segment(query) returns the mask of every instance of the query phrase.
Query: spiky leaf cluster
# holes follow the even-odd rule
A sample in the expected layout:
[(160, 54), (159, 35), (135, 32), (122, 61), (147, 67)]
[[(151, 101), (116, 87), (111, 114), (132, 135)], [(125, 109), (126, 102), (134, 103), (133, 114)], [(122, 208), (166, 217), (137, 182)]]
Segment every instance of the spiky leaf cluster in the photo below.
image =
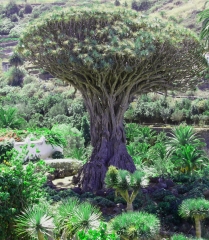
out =
[(107, 187), (109, 188), (113, 188), (119, 191), (119, 192), (123, 192), (128, 190), (132, 190), (137, 191), (142, 185), (146, 185), (146, 180), (145, 175), (143, 172), (139, 171), (135, 171), (134, 173), (130, 173), (129, 171), (119, 169), (119, 170), (115, 167), (114, 166), (110, 166), (106, 174), (105, 181)]
[(16, 224), (16, 229), (15, 229), (18, 236), (25, 237), (28, 239), (37, 239), (37, 237), (38, 231), (42, 233), (47, 236), (48, 235), (50, 235), (54, 228), (53, 218), (52, 217), (47, 210), (45, 205), (36, 205), (27, 208), (23, 211), (22, 211), (21, 215), (17, 216), (15, 220)]
[(93, 206), (89, 203), (88, 202), (80, 203), (78, 199), (72, 199), (72, 198), (65, 201), (59, 205), (57, 209), (58, 213), (55, 217), (55, 224), (57, 228), (57, 231), (64, 232), (65, 232), (67, 236), (71, 237), (75, 234), (80, 230), (82, 230), (86, 232), (90, 229), (95, 229), (99, 227), (100, 221), (102, 218), (102, 214), (99, 209)]
[(159, 233), (160, 227), (160, 222), (158, 218), (155, 215), (144, 212), (131, 212), (129, 213), (124, 213), (114, 218), (111, 222), (111, 228), (120, 236), (130, 240), (137, 239), (151, 239)]
[(193, 218), (197, 217), (201, 219), (203, 219), (208, 216), (209, 216), (209, 201), (205, 199), (200, 198), (198, 199), (188, 199), (183, 201), (179, 208), (179, 215), (184, 218), (188, 218), (189, 217)]
[(83, 92), (88, 89), (90, 95), (93, 92), (99, 94), (102, 89), (104, 94), (104, 86), (107, 91), (106, 94), (111, 93), (118, 97), (129, 85), (129, 93), (145, 92), (153, 90), (171, 88), (177, 88), (181, 87), (187, 89), (191, 86), (196, 85), (197, 81), (191, 79), (202, 70), (204, 59), (202, 55), (202, 48), (197, 38), (191, 31), (183, 29), (164, 22), (158, 19), (152, 19), (139, 15), (137, 12), (125, 9), (111, 8), (113, 9), (83, 8), (79, 7), (53, 12), (31, 23), (21, 36), (18, 50), (28, 59), (35, 64), (43, 68), (59, 78), (69, 82)]

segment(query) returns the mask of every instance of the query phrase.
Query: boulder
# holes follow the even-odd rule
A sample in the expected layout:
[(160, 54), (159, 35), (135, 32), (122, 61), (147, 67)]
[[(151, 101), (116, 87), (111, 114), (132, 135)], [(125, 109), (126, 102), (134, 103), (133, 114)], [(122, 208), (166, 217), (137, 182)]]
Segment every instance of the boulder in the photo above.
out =
[(78, 173), (78, 171), (82, 168), (83, 164), (83, 162), (75, 159), (52, 159), (50, 160), (44, 160), (46, 161), (44, 162), (52, 168), (54, 168), (57, 176), (54, 177), (56, 177), (61, 176), (62, 178), (65, 177), (72, 176)]

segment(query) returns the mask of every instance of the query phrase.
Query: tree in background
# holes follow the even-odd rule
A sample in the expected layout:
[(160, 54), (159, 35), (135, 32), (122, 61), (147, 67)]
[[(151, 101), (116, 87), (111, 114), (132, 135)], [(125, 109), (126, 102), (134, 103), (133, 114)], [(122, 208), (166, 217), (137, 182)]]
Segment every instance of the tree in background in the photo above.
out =
[(173, 89), (187, 90), (197, 84), (197, 79), (193, 79), (203, 68), (204, 57), (202, 55), (203, 50), (196, 36), (190, 31), (165, 23), (158, 19), (152, 20), (133, 11), (124, 9), (113, 8), (109, 9), (83, 8), (78, 7), (53, 12), (30, 24), (21, 37), (18, 49), (31, 62), (49, 72), (56, 77), (69, 83), (81, 92), (87, 109), (90, 115), (91, 143), (93, 147), (93, 152), (88, 162), (84, 166), (79, 176), (81, 188), (86, 191), (101, 189), (104, 185), (104, 178), (109, 165), (113, 165), (119, 168), (134, 172), (136, 167), (126, 149), (126, 141), (123, 123), (123, 117), (134, 95), (154, 91)]

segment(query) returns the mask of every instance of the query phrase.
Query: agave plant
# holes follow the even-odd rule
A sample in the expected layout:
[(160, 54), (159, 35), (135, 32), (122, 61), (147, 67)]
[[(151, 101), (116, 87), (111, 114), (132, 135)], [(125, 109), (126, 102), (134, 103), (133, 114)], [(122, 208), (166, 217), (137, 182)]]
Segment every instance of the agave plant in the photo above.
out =
[(33, 239), (44, 240), (46, 235), (47, 236), (52, 236), (52, 233), (55, 226), (54, 225), (52, 216), (49, 213), (45, 205), (36, 205), (25, 208), (24, 212), (23, 210), (21, 214), (22, 215), (18, 215), (15, 220), (16, 224), (15, 226), (16, 228), (15, 230), (18, 236), (25, 237), (27, 238), (25, 239)]
[(132, 174), (129, 172), (125, 170), (119, 170), (115, 167), (114, 166), (110, 166), (106, 174), (105, 181), (107, 187), (115, 189), (117, 193), (118, 193), (126, 200), (127, 204), (127, 211), (133, 211), (133, 204), (132, 204), (141, 187), (141, 186), (145, 186), (148, 183), (146, 178), (144, 172), (140, 171), (136, 171)]
[(137, 239), (145, 240), (149, 239), (150, 240), (154, 238), (155, 236), (159, 234), (160, 228), (160, 221), (155, 215), (144, 212), (127, 212), (129, 213), (124, 213), (115, 217), (110, 223), (112, 230), (118, 234), (116, 235), (119, 235), (121, 239), (126, 240), (139, 240)]
[(98, 209), (87, 202), (80, 203), (78, 199), (67, 199), (69, 200), (63, 202), (57, 209), (57, 216), (55, 216), (55, 223), (59, 232), (61, 232), (62, 236), (62, 239), (68, 239), (70, 236), (71, 240), (79, 231), (83, 231), (86, 232), (90, 229), (95, 229), (99, 228), (101, 217), (102, 219), (102, 214), (99, 209)]
[(209, 201), (201, 198), (197, 199), (188, 199), (183, 201), (179, 208), (179, 215), (184, 218), (188, 218), (189, 217), (194, 218), (195, 223), (196, 235), (197, 238), (201, 238), (201, 220), (202, 220), (209, 216)]

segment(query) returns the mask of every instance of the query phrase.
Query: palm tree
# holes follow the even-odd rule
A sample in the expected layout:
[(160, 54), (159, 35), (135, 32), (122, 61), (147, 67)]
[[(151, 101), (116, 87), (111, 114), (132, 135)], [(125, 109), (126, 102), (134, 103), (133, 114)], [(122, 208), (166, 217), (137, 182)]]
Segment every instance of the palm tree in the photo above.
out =
[(144, 172), (140, 171), (136, 171), (132, 174), (129, 172), (125, 170), (119, 170), (115, 167), (114, 166), (110, 166), (107, 172), (105, 179), (106, 186), (109, 188), (112, 188), (116, 190), (116, 193), (118, 193), (126, 200), (127, 204), (127, 211), (133, 211), (133, 204), (132, 204), (142, 185), (146, 185), (147, 183), (146, 181)]
[(140, 239), (142, 240), (153, 239), (157, 235), (159, 234), (160, 226), (160, 221), (155, 215), (144, 212), (127, 212), (129, 213), (124, 213), (115, 217), (116, 218), (112, 219), (110, 223), (111, 229), (119, 235), (121, 240), (136, 240)]
[(190, 174), (191, 174), (195, 171), (194, 170), (206, 165), (206, 160), (208, 163), (208, 160), (206, 156), (204, 151), (196, 149), (194, 146), (190, 145), (184, 145), (186, 146), (182, 146), (176, 150), (175, 154), (172, 155), (171, 158), (175, 163), (175, 165), (177, 164), (183, 172)]
[(188, 218), (189, 217), (194, 218), (195, 222), (196, 236), (197, 238), (201, 238), (201, 220), (202, 220), (209, 216), (209, 201), (201, 198), (197, 199), (188, 199), (183, 201), (179, 208), (179, 215), (184, 218)]
[(201, 39), (205, 39), (205, 42), (208, 48), (209, 38), (209, 9), (205, 9), (205, 10), (199, 13), (199, 21), (203, 22), (202, 23), (202, 29), (200, 33), (200, 37)]
[(16, 231), (17, 235), (22, 237), (26, 237), (26, 239), (33, 239), (44, 240), (46, 235), (47, 236), (51, 236), (53, 230), (55, 226), (54, 225), (52, 216), (49, 214), (48, 210), (45, 205), (36, 205), (26, 208), (23, 212), (22, 210), (22, 214), (17, 216), (15, 220), (16, 224)]
[(197, 136), (197, 133), (194, 133), (194, 131), (192, 127), (190, 126), (185, 126), (181, 125), (173, 129), (170, 137), (168, 137), (168, 140), (166, 144), (167, 148), (168, 155), (169, 155), (175, 152), (175, 151), (183, 146), (187, 145), (191, 145), (196, 148), (200, 148), (204, 146), (205, 146), (205, 144), (202, 140), (202, 139)]

